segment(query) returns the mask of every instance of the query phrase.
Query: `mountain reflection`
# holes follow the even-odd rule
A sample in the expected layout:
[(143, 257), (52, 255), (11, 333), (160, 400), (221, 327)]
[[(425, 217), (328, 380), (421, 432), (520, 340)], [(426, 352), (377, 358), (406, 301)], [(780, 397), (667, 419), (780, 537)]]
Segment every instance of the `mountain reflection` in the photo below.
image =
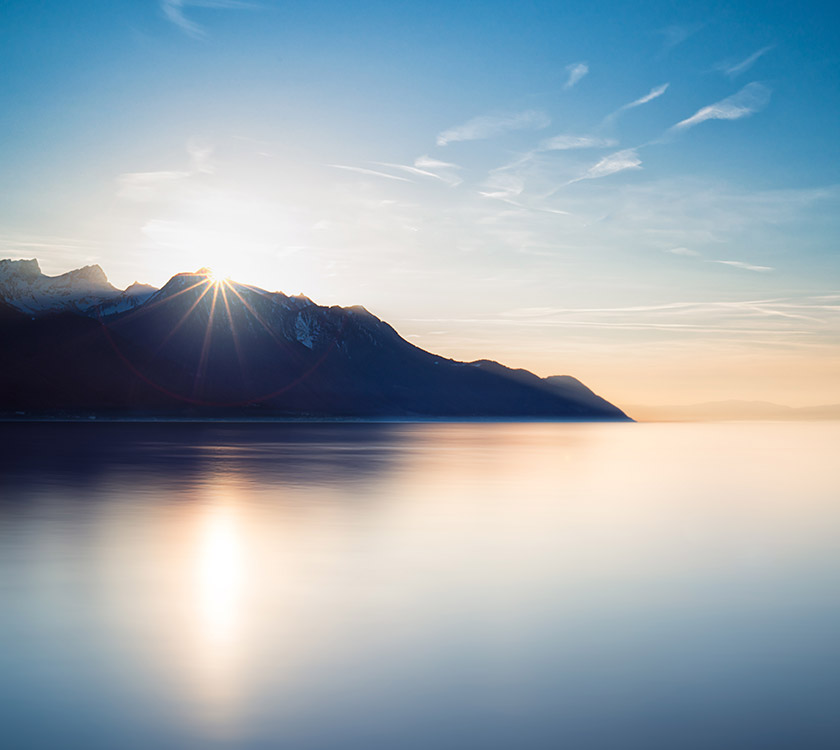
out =
[(411, 436), (397, 425), (369, 423), (321, 424), (273, 423), (172, 423), (42, 423), (0, 424), (0, 484), (31, 484), (33, 477), (46, 476), (73, 485), (93, 485), (111, 475), (139, 474), (143, 483), (167, 483), (191, 486), (205, 481), (210, 473), (230, 472), (240, 477), (293, 485), (365, 481), (391, 469), (410, 448)]

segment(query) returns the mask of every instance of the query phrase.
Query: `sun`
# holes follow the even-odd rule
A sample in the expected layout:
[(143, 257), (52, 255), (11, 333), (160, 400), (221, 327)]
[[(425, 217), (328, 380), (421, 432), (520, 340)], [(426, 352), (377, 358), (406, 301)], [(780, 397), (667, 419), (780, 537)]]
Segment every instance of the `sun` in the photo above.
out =
[(219, 285), (229, 280), (229, 276), (221, 272), (216, 269), (212, 267), (208, 269), (208, 279), (211, 283), (215, 285)]

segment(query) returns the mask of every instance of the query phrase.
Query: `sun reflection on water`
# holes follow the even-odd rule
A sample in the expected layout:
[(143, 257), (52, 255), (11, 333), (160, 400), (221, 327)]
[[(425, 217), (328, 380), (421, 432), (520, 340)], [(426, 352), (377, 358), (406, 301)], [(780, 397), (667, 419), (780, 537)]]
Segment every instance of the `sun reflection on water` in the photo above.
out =
[(238, 630), (238, 615), (240, 607), (243, 581), (243, 563), (241, 539), (235, 514), (230, 506), (216, 506), (208, 509), (201, 523), (199, 550), (196, 559), (196, 594), (201, 632), (203, 640), (220, 648), (235, 641)]
[(200, 508), (195, 518), (196, 538), (192, 559), (193, 570), (190, 585), (190, 626), (197, 699), (205, 721), (220, 728), (230, 723), (238, 713), (242, 672), (244, 668), (245, 626), (247, 571), (242, 523), (232, 496), (222, 494)]

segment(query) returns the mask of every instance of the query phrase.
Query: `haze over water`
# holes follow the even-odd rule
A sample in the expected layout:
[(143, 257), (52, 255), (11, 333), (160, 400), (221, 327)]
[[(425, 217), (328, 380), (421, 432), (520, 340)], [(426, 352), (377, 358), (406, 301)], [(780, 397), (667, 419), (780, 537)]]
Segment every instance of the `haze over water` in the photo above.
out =
[(839, 424), (477, 424), (0, 424), (0, 714), (8, 747), (467, 748), (830, 748), (840, 742), (837, 696), (840, 689), (840, 559), (835, 457)]

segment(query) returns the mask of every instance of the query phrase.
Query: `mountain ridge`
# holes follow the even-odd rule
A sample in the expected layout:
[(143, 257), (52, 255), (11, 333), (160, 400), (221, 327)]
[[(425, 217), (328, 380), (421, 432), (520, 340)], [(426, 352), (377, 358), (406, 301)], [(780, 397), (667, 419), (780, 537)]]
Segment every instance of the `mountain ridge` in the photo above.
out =
[[(0, 373), (0, 411), (86, 409), (96, 413), (113, 412), (219, 414), (330, 417), (504, 417), (597, 420), (629, 420), (624, 413), (570, 376), (540, 377), (525, 370), (514, 370), (491, 360), (460, 362), (428, 352), (403, 339), (395, 329), (362, 307), (321, 306), (302, 295), (290, 296), (227, 280), (216, 281), (208, 271), (175, 274), (159, 291), (143, 286), (135, 301), (126, 299), (133, 286), (87, 308), (69, 295), (59, 309), (53, 304), (37, 314), (23, 304), (24, 321), (7, 315), (0, 326), (0, 354), (15, 365)], [(79, 285), (82, 302), (90, 296), (89, 286)], [(0, 301), (15, 308), (15, 299), (4, 299), (0, 288)]]
[(63, 312), (76, 312), (89, 315), (102, 314), (103, 309), (116, 308), (126, 309), (143, 301), (153, 287), (136, 282), (125, 290), (120, 290), (110, 284), (104, 271), (98, 264), (87, 265), (56, 276), (43, 275), (38, 259), (2, 259), (0, 263), (0, 297), (4, 302), (29, 315), (40, 316)]

